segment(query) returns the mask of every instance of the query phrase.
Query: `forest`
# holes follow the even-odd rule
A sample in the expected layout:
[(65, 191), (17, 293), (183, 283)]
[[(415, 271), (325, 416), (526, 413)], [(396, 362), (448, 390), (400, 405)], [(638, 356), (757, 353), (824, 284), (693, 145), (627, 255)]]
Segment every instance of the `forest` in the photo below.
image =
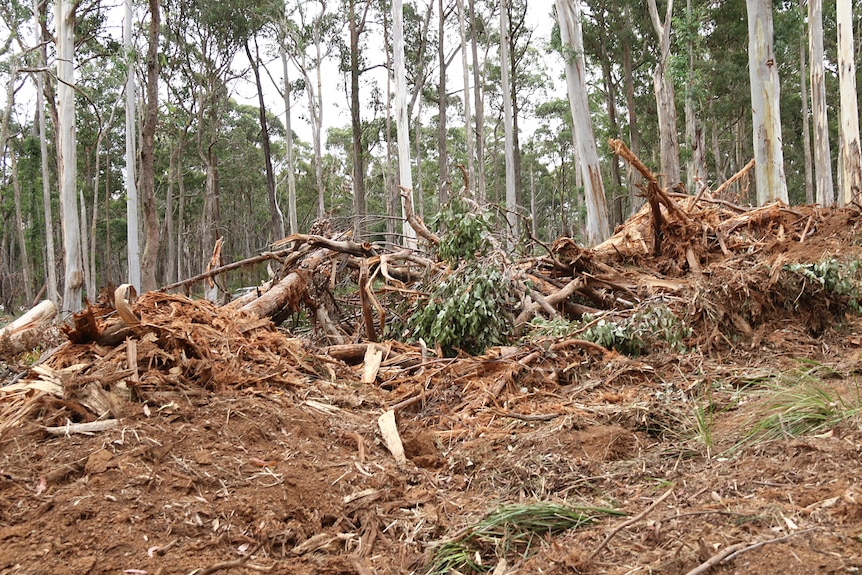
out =
[[(524, 1), (397, 2), (404, 67), (405, 160), (399, 160), (394, 6), (388, 2), (330, 1), (274, 3), (166, 0), (117, 5), (102, 1), (59, 4), (14, 0), (3, 8), (2, 82), (6, 95), (2, 118), (0, 302), (9, 313), (33, 305), (37, 295), (56, 301), (77, 290), (93, 302), (101, 285), (125, 283), (150, 290), (203, 272), (221, 238), (220, 263), (250, 258), (290, 233), (307, 233), (317, 221), (386, 247), (404, 244), (398, 188), (406, 161), (417, 215), (427, 219), (438, 213), (451, 195), (463, 194), (492, 212), (496, 229), (529, 252), (528, 235), (545, 242), (564, 236), (594, 246), (641, 206), (641, 175), (609, 150), (607, 138), (619, 138), (670, 186), (681, 182), (690, 193), (720, 185), (755, 157), (747, 7), (742, 2), (581, 2), (577, 9), (582, 50), (577, 53), (561, 35), (555, 7)], [(839, 50), (836, 4), (761, 2), (774, 30), (768, 68), (776, 73), (782, 167), (789, 204), (846, 202), (843, 174)], [(563, 69), (568, 55), (582, 52), (589, 131), (575, 130)], [(594, 192), (580, 165), (579, 131), (595, 150), (601, 188)], [(76, 164), (61, 174), (63, 114), (73, 117), (70, 148)], [(227, 290), (258, 284), (265, 274), (260, 265), (229, 277)], [(734, 187), (741, 203), (761, 204), (753, 172)], [(608, 217), (600, 232), (588, 230), (590, 196)], [(844, 25), (858, 35), (862, 18), (857, 10)], [(63, 71), (61, 49), (69, 50), (74, 67)], [(858, 59), (860, 46), (851, 39), (850, 65)], [(74, 310), (81, 305), (74, 295), (61, 309)]]
[(246, 0), (6, 1), (0, 4), (0, 82), (5, 88), (0, 138), (0, 575), (283, 573), (293, 575), (561, 575), (859, 573), (862, 568), (862, 176), (857, 85), (862, 17), (851, 0), (725, 1), (327, 0), (275, 3)]

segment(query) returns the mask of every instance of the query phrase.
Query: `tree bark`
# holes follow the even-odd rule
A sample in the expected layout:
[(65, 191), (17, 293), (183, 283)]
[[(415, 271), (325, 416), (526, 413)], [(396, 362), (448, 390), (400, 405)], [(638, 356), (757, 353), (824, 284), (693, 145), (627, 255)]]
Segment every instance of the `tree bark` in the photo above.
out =
[(366, 213), (365, 166), (365, 154), (362, 139), (362, 130), (360, 110), (359, 91), (360, 64), (359, 57), (359, 43), (360, 37), (364, 30), (366, 19), (371, 2), (366, 3), (361, 19), (357, 22), (357, 15), (355, 11), (356, 0), (349, 0), (349, 8), (348, 23), (350, 39), (350, 98), (353, 162), (352, 174), (353, 178), (354, 230), (354, 238), (359, 239), (364, 238), (366, 233), (364, 220)]
[(505, 137), (505, 178), (506, 200), (506, 213), (509, 229), (509, 249), (515, 248), (511, 237), (518, 238), (519, 222), (517, 215), (517, 205), (514, 142), (514, 132), (512, 102), (512, 94), (510, 80), (510, 38), (510, 29), (508, 21), (508, 0), (502, 0), (500, 7), (500, 50), (501, 88), (503, 103), (503, 117)]
[[(48, 166), (48, 140), (47, 129), (45, 125), (45, 82), (42, 74), (36, 72), (36, 103), (37, 119), (39, 123), (39, 147), (40, 161), (42, 168), (42, 209), (45, 219), (45, 247), (47, 266), (48, 299), (56, 306), (60, 304), (60, 295), (57, 291), (57, 265), (56, 252), (54, 246), (54, 219), (51, 207), (51, 172)], [(42, 33), (40, 22), (43, 16), (43, 11), (47, 9), (47, 2), (40, 3), (39, 0), (33, 0), (33, 14), (37, 15), (34, 19), (35, 37), (40, 38)], [(47, 43), (43, 42), (39, 50), (39, 66), (46, 66), (47, 56)]]
[(476, 175), (474, 157), (475, 150), (472, 117), (470, 86), (470, 76), (468, 62), (468, 49), (465, 30), (466, 26), (465, 19), (464, 0), (457, 0), (457, 4), (462, 61), (464, 112), (465, 132), (466, 140), (467, 172), (470, 186), (474, 186), (473, 190), (465, 190), (466, 194), (471, 195), (474, 199), (478, 199), (476, 191)]
[(65, 311), (78, 312), (82, 306), (82, 297), (83, 276), (81, 268), (80, 229), (78, 216), (76, 182), (77, 177), (76, 128), (74, 89), (75, 82), (74, 73), (75, 49), (74, 43), (75, 21), (75, 4), (67, 0), (57, 0), (56, 10), (57, 42), (58, 114), (58, 123), (57, 128), (59, 139), (60, 190), (65, 258), (65, 275), (63, 305)]
[(156, 276), (158, 255), (160, 242), (160, 227), (156, 208), (154, 168), (155, 150), (154, 138), (158, 120), (158, 84), (159, 64), (158, 57), (160, 26), (160, 11), (159, 0), (149, 0), (150, 21), (146, 62), (147, 77), (145, 114), (142, 125), (141, 168), (140, 182), (144, 216), (145, 244), (141, 261), (141, 287), (143, 291), (155, 290), (158, 286)]
[(443, 0), (438, 0), (438, 59), (439, 63), (438, 104), (437, 146), (438, 150), (438, 187), (439, 204), (441, 208), (449, 200), (450, 186), (449, 166), (447, 144), (447, 101), (446, 82), (447, 62), (445, 52), (444, 32), (446, 15)]
[[(808, 84), (809, 80), (807, 66), (807, 35), (803, 26), (800, 42), (800, 90), (802, 109), (803, 148), (806, 204), (813, 204), (815, 200), (813, 176), (813, 168), (811, 156), (811, 141), (810, 132)], [(806, 0), (800, 0), (800, 8), (804, 13)]]
[(298, 225), (296, 199), (296, 190), (295, 163), (293, 145), (293, 137), (291, 121), (291, 87), (288, 74), (287, 55), (283, 43), (281, 43), (279, 49), (284, 75), (285, 128), (285, 139), (287, 170), (288, 206), (289, 234), (299, 233)]
[(746, 0), (747, 6), (749, 41), (749, 71), (750, 75), (754, 145), (756, 189), (758, 204), (763, 205), (777, 199), (787, 203), (788, 195), (784, 167), (781, 137), (780, 102), (778, 71), (773, 48), (773, 33), (772, 4), (770, 0)]
[[(403, 6), (401, 0), (393, 0), (392, 6), (393, 28), (392, 32), (393, 40), (393, 57), (395, 69), (395, 77), (396, 123), (399, 163), (400, 185), (412, 199), (413, 193), (413, 188), (410, 159), (410, 146), (406, 100), (406, 75), (404, 51), (403, 16)], [(401, 217), (403, 218), (402, 231), (406, 247), (416, 248), (416, 233), (410, 225), (406, 218), (404, 204), (402, 199)]]
[(484, 108), (483, 94), (478, 54), (478, 43), (476, 29), (476, 23), (475, 0), (469, 0), (469, 4), (471, 27), (471, 47), (473, 66), (473, 82), (475, 109), (476, 153), (476, 176), (477, 198), (480, 205), (485, 203), (487, 198), (485, 167)]
[[(22, 272), (24, 293), (26, 305), (33, 305), (33, 290), (31, 278), (31, 266), (26, 244), (24, 230), (24, 219), (22, 210), (21, 189), (18, 168), (17, 155), (12, 144), (8, 148), (10, 159), (16, 220), (16, 233), (19, 245), (20, 259), (21, 257), (20, 266)], [(14, 80), (17, 74), (13, 73), (10, 82), (10, 98), (13, 91), (11, 84)]]
[(573, 138), (585, 189), (585, 194), (587, 217), (587, 234), (586, 241), (589, 246), (596, 245), (610, 235), (606, 201), (598, 156), (593, 133), (586, 84), (586, 74), (580, 16), (577, 0), (556, 0), (557, 13), (560, 24), (560, 31), (564, 49), (566, 77), (573, 122)]
[(648, 5), (650, 15), (659, 43), (659, 51), (658, 60), (653, 76), (659, 125), (661, 165), (666, 187), (680, 182), (679, 154), (674, 88), (672, 79), (669, 74), (668, 65), (671, 43), (671, 28), (673, 4), (673, 0), (668, 0), (664, 23), (660, 21), (655, 0), (649, 0)]
[(860, 138), (856, 83), (856, 72), (853, 42), (853, 21), (851, 0), (837, 0), (838, 63), (840, 87), (840, 109), (842, 146), (841, 151), (843, 176), (842, 197), (845, 205), (852, 202), (860, 207), (860, 193), (862, 193), (862, 157), (860, 147)]
[(136, 180), (137, 173), (135, 143), (136, 127), (136, 103), (135, 68), (133, 57), (132, 23), (133, 15), (132, 0), (125, 0), (124, 33), (124, 47), (128, 59), (127, 63), (125, 123), (126, 165), (127, 247), (128, 259), (128, 282), (134, 286), (137, 291), (141, 292), (141, 270), (139, 236), (139, 225), (138, 194)]
[(823, 27), (822, 22), (822, 0), (808, 0), (809, 44), (811, 68), (811, 85), (812, 109), (814, 124), (814, 158), (816, 199), (821, 206), (831, 206), (835, 200), (833, 184), (831, 153), (830, 149), (824, 69)]

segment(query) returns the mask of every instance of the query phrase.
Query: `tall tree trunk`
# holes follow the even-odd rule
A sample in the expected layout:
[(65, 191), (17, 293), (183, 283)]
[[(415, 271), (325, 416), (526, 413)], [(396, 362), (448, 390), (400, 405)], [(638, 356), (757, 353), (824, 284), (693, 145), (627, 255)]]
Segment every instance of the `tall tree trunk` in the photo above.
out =
[(75, 50), (74, 42), (75, 22), (75, 4), (66, 0), (57, 0), (55, 16), (57, 31), (58, 120), (57, 129), (59, 138), (60, 188), (65, 259), (65, 274), (63, 307), (66, 311), (77, 312), (82, 308), (81, 294), (83, 283), (81, 264), (80, 227), (78, 218), (76, 181), (77, 175), (76, 137), (74, 87), (75, 83), (74, 72)]
[(596, 146), (592, 128), (586, 82), (586, 72), (578, 0), (555, 0), (560, 27), (561, 39), (564, 47), (566, 78), (573, 123), (573, 137), (585, 189), (587, 220), (587, 245), (597, 245), (610, 234), (607, 207)]
[(449, 200), (450, 185), (447, 143), (447, 103), (446, 80), (447, 63), (445, 54), (444, 31), (446, 14), (443, 0), (439, 0), (438, 39), (439, 80), (438, 87), (438, 129), (437, 136), (438, 158), (438, 181), (437, 185), (440, 207)]
[(353, 156), (353, 169), (354, 237), (361, 240), (366, 234), (364, 218), (366, 214), (365, 163), (364, 146), (362, 140), (362, 129), (360, 112), (361, 104), (359, 100), (359, 78), (361, 72), (359, 58), (359, 44), (360, 36), (364, 30), (366, 19), (371, 2), (366, 2), (362, 17), (358, 22), (355, 10), (355, 0), (350, 0), (348, 22), (350, 38), (350, 95), (351, 121)]
[(659, 53), (657, 65), (653, 76), (659, 125), (661, 166), (667, 187), (680, 182), (679, 149), (676, 120), (676, 113), (673, 81), (668, 68), (671, 43), (671, 31), (673, 0), (668, 0), (664, 23), (660, 21), (655, 0), (649, 0), (648, 5), (650, 15), (659, 43)]
[(509, 64), (510, 72), (509, 77), (512, 111), (512, 146), (514, 173), (515, 197), (515, 203), (520, 213), (523, 206), (522, 173), (522, 158), (520, 144), (519, 116), (520, 108), (518, 100), (518, 85), (516, 39), (517, 29), (523, 26), (523, 20), (525, 16), (526, 4), (522, 5), (525, 10), (518, 15), (519, 20), (516, 24), (513, 20), (513, 6), (511, 1), (507, 1), (505, 5), (508, 12), (507, 17), (507, 22), (509, 29), (507, 36), (509, 43)]
[(828, 206), (833, 204), (835, 198), (834, 194), (828, 121), (824, 72), (824, 59), (822, 13), (822, 0), (809, 0), (808, 5), (809, 37), (811, 72), (812, 109), (814, 124), (814, 151), (815, 185), (817, 202), (823, 206)]
[(160, 227), (156, 208), (154, 166), (154, 156), (155, 152), (154, 139), (158, 118), (158, 76), (159, 72), (158, 47), (160, 24), (160, 11), (159, 0), (149, 0), (150, 21), (146, 62), (147, 75), (146, 84), (146, 106), (141, 131), (142, 142), (141, 151), (141, 172), (140, 179), (144, 218), (145, 242), (141, 263), (141, 288), (145, 291), (155, 290), (158, 286), (156, 271), (160, 240)]
[(842, 145), (841, 150), (843, 179), (842, 180), (842, 197), (846, 205), (852, 202), (862, 206), (862, 157), (860, 147), (860, 138), (856, 83), (856, 72), (853, 43), (853, 18), (850, 0), (837, 0), (837, 13), (838, 61), (840, 88), (840, 109)]
[(135, 139), (136, 129), (135, 66), (132, 60), (133, 56), (132, 24), (133, 12), (132, 0), (125, 0), (124, 39), (124, 46), (128, 58), (127, 67), (125, 120), (126, 156), (126, 175), (127, 232), (128, 266), (128, 280), (139, 292), (141, 288), (141, 266), (140, 261), (138, 195), (136, 180), (136, 162)]
[[(386, 137), (386, 161), (384, 165), (384, 176), (386, 207), (386, 240), (389, 245), (398, 245), (397, 233), (399, 229), (397, 220), (400, 216), (400, 195), (392, 173), (392, 168), (394, 164), (392, 140), (392, 80), (393, 72), (392, 53), (388, 48), (385, 52), (387, 74), (386, 87), (385, 129)], [(390, 24), (385, 7), (385, 0), (381, 0), (381, 12), (383, 23), (384, 46), (390, 46)]]
[[(56, 264), (56, 255), (54, 241), (54, 229), (52, 209), (50, 171), (48, 163), (47, 137), (44, 95), (44, 82), (42, 73), (35, 74), (37, 87), (36, 100), (39, 130), (43, 209), (45, 224), (45, 229), (47, 272), (47, 289), (48, 299), (56, 305), (59, 305), (59, 295), (57, 287)], [(45, 66), (45, 53), (46, 47), (44, 43), (40, 52), (40, 65)], [(34, 0), (34, 14), (41, 14), (37, 7), (40, 0)], [(37, 38), (39, 25), (37, 21)]]
[(478, 44), (476, 28), (475, 0), (469, 0), (469, 4), (471, 28), (471, 47), (473, 66), (473, 81), (475, 108), (476, 142), (476, 175), (477, 197), (480, 204), (484, 204), (487, 198), (485, 166), (484, 106), (484, 99), (478, 55)]
[(251, 63), (257, 91), (258, 100), (259, 122), (261, 129), (261, 134), (266, 176), (267, 191), (270, 213), (270, 232), (272, 241), (277, 241), (285, 236), (283, 215), (277, 203), (275, 177), (272, 163), (269, 131), (267, 122), (262, 83), (260, 77), (259, 68), (262, 64), (260, 60), (258, 44), (255, 36), (255, 52), (253, 56), (247, 40), (245, 44), (246, 55)]
[(772, 0), (746, 0), (747, 6), (749, 41), (749, 65), (751, 92), (754, 145), (756, 188), (758, 204), (763, 205), (776, 199), (788, 203), (788, 195), (784, 167), (781, 134), (779, 79), (773, 46)]
[[(17, 156), (13, 145), (9, 145), (8, 148), (12, 178), (16, 224), (16, 233), (19, 246), (20, 258), (20, 266), (22, 274), (25, 301), (27, 306), (31, 306), (35, 304), (33, 294), (31, 275), (31, 266), (28, 254), (24, 231), (24, 220), (22, 208), (21, 191), (18, 169)], [(12, 76), (13, 80), (10, 81), (10, 93), (12, 92), (11, 87), (11, 83), (17, 75), (17, 71), (13, 71)]]
[[(802, 117), (804, 170), (806, 203), (810, 205), (814, 203), (815, 199), (813, 177), (813, 168), (811, 156), (811, 145), (809, 111), (808, 90), (807, 49), (807, 37), (804, 26), (800, 40), (800, 91), (802, 108), (801, 113)], [(800, 7), (803, 12), (806, 10), (805, 6), (806, 0), (800, 0)]]
[[(640, 152), (639, 145), (639, 136), (635, 100), (634, 77), (634, 68), (631, 38), (630, 34), (623, 34), (623, 63), (626, 91), (626, 106), (628, 114), (628, 120), (630, 147), (635, 156), (639, 156)], [(626, 180), (629, 198), (630, 214), (635, 214), (643, 202), (641, 197), (636, 195), (636, 189), (635, 184), (640, 182), (642, 176), (628, 165)], [(624, 7), (624, 15), (627, 28), (631, 30), (631, 16), (627, 3)]]
[[(684, 107), (686, 142), (690, 151), (690, 155), (686, 172), (687, 180), (687, 186), (691, 193), (696, 193), (703, 187), (707, 186), (707, 173), (705, 151), (704, 131), (697, 113), (702, 111), (696, 101), (695, 94), (698, 83), (695, 70), (695, 46), (690, 34), (687, 44), (688, 58), (688, 86), (686, 87)], [(687, 0), (686, 7), (686, 15), (688, 22), (687, 26), (692, 26), (692, 11), (691, 0)]]
[(470, 88), (470, 76), (468, 62), (468, 49), (465, 30), (466, 26), (465, 19), (464, 0), (457, 0), (457, 4), (462, 61), (464, 113), (466, 145), (468, 184), (474, 188), (465, 190), (465, 194), (470, 195), (475, 199), (477, 198), (476, 189), (476, 176), (474, 158), (475, 148), (472, 121), (472, 114)]
[[(392, 5), (393, 28), (392, 32), (393, 40), (393, 55), (395, 74), (396, 125), (399, 162), (399, 182), (412, 204), (413, 199), (412, 180), (410, 158), (410, 146), (406, 97), (406, 74), (404, 50), (403, 17), (403, 6), (401, 0), (393, 0)], [(410, 248), (416, 248), (416, 233), (406, 220), (405, 206), (402, 200), (402, 214), (403, 222), (402, 227), (405, 245)]]
[(506, 200), (506, 214), (509, 227), (510, 249), (515, 248), (511, 238), (519, 238), (519, 221), (517, 212), (516, 179), (515, 170), (513, 114), (511, 97), (510, 68), (510, 48), (508, 14), (507, 0), (502, 0), (500, 7), (500, 66), (502, 83), (501, 88), (504, 112), (503, 117), (505, 137), (505, 178)]
[(322, 40), (317, 33), (315, 38), (316, 56), (316, 95), (313, 99), (309, 94), (309, 98), (314, 100), (310, 108), (310, 112), (314, 119), (312, 123), (313, 141), (315, 157), (315, 174), (318, 191), (318, 217), (321, 218), (325, 217), (325, 192), (323, 176), (322, 134), (323, 116), (322, 73), (322, 63), (321, 44)]
[(291, 86), (288, 75), (287, 55), (283, 44), (280, 44), (279, 49), (284, 75), (285, 126), (285, 139), (287, 170), (288, 202), (288, 210), (289, 230), (291, 235), (299, 232), (297, 216), (296, 193), (295, 163), (293, 145), (293, 137), (291, 121)]

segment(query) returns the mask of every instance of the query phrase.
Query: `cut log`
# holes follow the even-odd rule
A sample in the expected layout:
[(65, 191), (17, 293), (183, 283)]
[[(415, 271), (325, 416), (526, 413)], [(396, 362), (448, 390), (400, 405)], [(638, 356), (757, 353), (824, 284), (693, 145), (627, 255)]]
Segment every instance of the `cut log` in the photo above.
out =
[(300, 268), (287, 275), (284, 279), (258, 298), (239, 308), (261, 317), (271, 317), (284, 308), (298, 309), (300, 304), (307, 298), (310, 275), (317, 267), (323, 263), (331, 252), (324, 248), (313, 252), (302, 264)]
[(57, 313), (57, 308), (50, 300), (44, 300), (19, 318), (0, 330), (0, 337), (9, 336), (24, 331), (53, 319)]

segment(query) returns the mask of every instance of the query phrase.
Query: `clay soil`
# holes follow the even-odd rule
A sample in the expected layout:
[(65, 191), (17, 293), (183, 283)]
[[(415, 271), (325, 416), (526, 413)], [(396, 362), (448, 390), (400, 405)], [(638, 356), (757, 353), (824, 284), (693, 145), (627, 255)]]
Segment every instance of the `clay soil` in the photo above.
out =
[[(396, 360), (419, 350), (390, 343), (375, 384), (360, 384), (361, 365), (348, 366), (267, 326), (271, 358), (247, 358), (252, 370), (213, 352), (210, 362), (223, 374), (199, 373), (183, 385), (173, 385), (165, 349), (151, 356), (150, 369), (164, 368), (163, 390), (153, 381), (113, 408), (119, 422), (115, 428), (89, 434), (48, 435), (44, 427), (82, 420), (71, 405), (29, 395), (26, 405), (5, 397), (0, 414), (8, 423), (0, 437), (0, 574), (140, 574), (277, 573), (302, 575), (425, 573), (440, 542), (454, 539), (502, 505), (554, 502), (589, 509), (613, 509), (621, 515), (594, 514), (593, 523), (552, 534), (538, 532), (529, 547), (481, 544), (472, 553), (484, 573), (687, 574), (698, 568), (715, 574), (844, 574), (862, 570), (862, 419), (852, 411), (862, 404), (858, 375), (862, 362), (862, 320), (848, 310), (838, 312), (800, 300), (797, 306), (763, 311), (746, 334), (693, 313), (694, 334), (686, 350), (659, 348), (636, 358), (539, 340), (489, 351), (486, 356), (408, 364)], [(740, 259), (707, 267), (697, 295), (685, 296), (692, 305), (706, 293), (726, 292), (725, 306), (739, 310), (760, 300), (756, 280), (733, 292), (741, 274), (756, 279), (759, 264), (859, 259), (862, 238), (853, 215), (837, 211), (803, 242), (788, 238), (763, 245)], [(752, 429), (768, 412), (776, 391), (806, 388), (826, 389), (831, 407), (847, 415), (809, 433), (796, 434), (779, 416), (776, 439), (752, 439)], [(393, 406), (408, 460), (400, 466), (381, 439), (378, 417)], [(68, 347), (66, 369), (75, 359), (108, 363), (127, 353)], [(236, 338), (228, 347), (234, 359), (248, 353)], [(720, 558), (731, 547), (739, 553)]]

